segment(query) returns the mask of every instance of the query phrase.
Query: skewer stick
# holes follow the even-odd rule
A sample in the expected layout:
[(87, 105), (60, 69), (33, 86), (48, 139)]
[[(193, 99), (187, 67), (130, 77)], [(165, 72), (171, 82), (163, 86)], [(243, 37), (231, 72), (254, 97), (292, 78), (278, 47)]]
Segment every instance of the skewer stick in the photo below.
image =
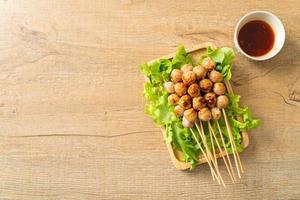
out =
[[(203, 144), (206, 150), (207, 156), (210, 160), (210, 163), (211, 161), (213, 167), (214, 167), (217, 174), (220, 180), (222, 177), (220, 175), (220, 174), (217, 168), (216, 167), (214, 160), (210, 151), (207, 145), (207, 143), (206, 139), (204, 135), (204, 131), (200, 129), (199, 125), (196, 122), (195, 124), (197, 129), (199, 133), (199, 137), (200, 135), (202, 142), (203, 140)], [(223, 179), (222, 178), (222, 183), (224, 187), (225, 187), (223, 183)]]
[(220, 181), (218, 177), (219, 176), (217, 176), (215, 171), (211, 164), (210, 160), (209, 159), (201, 146), (199, 141), (196, 136), (192, 128), (190, 128), (190, 132), (191, 131), (194, 138), (199, 146), (200, 150), (204, 156), (207, 161), (208, 164), (210, 168), (212, 175), (213, 179), (215, 176), (217, 180), (220, 185)]
[[(207, 153), (209, 157), (213, 162), (214, 160), (214, 159), (211, 153), (209, 148), (208, 147), (205, 134), (204, 135), (204, 130), (201, 122), (201, 120), (199, 124), (195, 123), (197, 129), (201, 138), (202, 139)], [(200, 123), (201, 127), (200, 129), (199, 125)], [(215, 161), (213, 164), (215, 165)]]
[(232, 165), (229, 153), (228, 153), (225, 142), (222, 131), (221, 130), (220, 126), (218, 121), (216, 120), (217, 125), (219, 133), (220, 133), (222, 144), (223, 144), (226, 155), (229, 165), (231, 172), (233, 176), (234, 181), (236, 180)]
[[(209, 159), (210, 157), (210, 161), (211, 160), (215, 159), (213, 158), (211, 153), (209, 153), (209, 149), (208, 149), (206, 144), (207, 144), (206, 138), (204, 137), (203, 136), (204, 131), (200, 129), (197, 123), (195, 123), (196, 127), (203, 142), (206, 150), (206, 152), (208, 156)], [(215, 182), (214, 176), (213, 179)]]
[[(211, 155), (215, 155), (215, 149), (213, 149), (213, 154)], [(216, 163), (216, 157), (212, 156), (215, 158), (211, 158), (215, 160)], [(214, 145), (213, 142), (212, 145)], [(213, 178), (214, 178), (214, 177), (213, 176)]]
[(238, 157), (238, 153), (236, 148), (235, 143), (233, 139), (232, 133), (229, 125), (226, 113), (224, 109), (222, 109), (223, 114), (224, 116), (225, 122), (229, 137), (233, 152), (235, 162), (238, 174), (238, 177), (241, 178), (240, 168), (238, 164), (237, 157)]
[[(215, 180), (215, 176), (213, 176), (212, 171), (211, 173), (213, 180), (214, 182)], [(220, 184), (220, 183), (219, 182), (219, 184)]]
[(213, 159), (214, 159), (216, 163), (216, 167), (218, 168), (218, 162), (217, 161), (215, 148), (212, 134), (211, 130), (209, 128), (209, 132), (212, 148), (213, 153), (212, 156), (213, 154)]
[[(209, 160), (207, 161), (211, 162), (212, 158), (211, 159), (211, 154), (209, 153), (209, 149), (208, 149), (206, 144), (207, 144), (205, 140), (203, 139), (201, 130), (200, 129), (197, 123), (195, 122), (196, 127), (198, 131), (200, 138), (201, 136), (201, 140), (202, 140), (206, 151), (207, 157)], [(214, 177), (212, 173), (213, 181), (215, 181), (215, 175)], [(217, 179), (217, 180), (220, 185), (220, 180)], [(214, 166), (214, 163), (212, 163), (212, 166)]]
[(212, 134), (215, 140), (219, 151), (224, 162), (227, 169), (229, 175), (232, 181), (233, 184), (235, 182), (232, 174), (230, 169), (229, 168), (229, 167), (225, 158), (223, 154), (223, 150), (222, 152), (220, 145), (218, 141), (215, 133), (212, 127), (210, 122), (208, 122), (209, 127), (210, 131)]
[[(243, 167), (240, 159), (239, 153), (238, 153), (236, 145), (234, 141), (232, 133), (230, 127), (229, 127), (231, 138), (233, 142), (234, 147), (236, 152), (237, 158), (239, 165), (240, 168), (242, 173), (244, 173)], [(228, 121), (225, 109), (223, 109), (223, 115), (224, 113), (226, 117), (225, 122), (226, 120), (229, 125)]]
[[(233, 90), (231, 85), (229, 81), (225, 81), (225, 84), (229, 92), (233, 94)], [(241, 163), (241, 162), (238, 152), (237, 154), (238, 162), (239, 162), (242, 174), (243, 172), (244, 174), (244, 170), (243, 167)], [(242, 118), (239, 116), (237, 116), (237, 119)], [(236, 144), (234, 143), (235, 148), (236, 148)], [(225, 113), (225, 110), (224, 111)]]
[(212, 160), (213, 157), (208, 147), (205, 134), (204, 135), (204, 131), (203, 126), (201, 121), (200, 119), (199, 124), (200, 122), (201, 132), (197, 123), (195, 123), (195, 124), (199, 132), (200, 137), (201, 137), (205, 147), (206, 148), (208, 152), (208, 156), (210, 156), (212, 162), (216, 170), (217, 174), (219, 177), (221, 181), (223, 186), (226, 187), (223, 179), (217, 166), (216, 161), (215, 163), (213, 158)]
[(214, 161), (216, 164), (216, 168), (219, 169), (218, 166), (218, 162), (217, 161), (215, 149), (213, 140), (211, 131), (209, 129), (209, 133), (210, 137), (209, 135), (210, 139), (212, 148), (212, 159), (214, 159)]

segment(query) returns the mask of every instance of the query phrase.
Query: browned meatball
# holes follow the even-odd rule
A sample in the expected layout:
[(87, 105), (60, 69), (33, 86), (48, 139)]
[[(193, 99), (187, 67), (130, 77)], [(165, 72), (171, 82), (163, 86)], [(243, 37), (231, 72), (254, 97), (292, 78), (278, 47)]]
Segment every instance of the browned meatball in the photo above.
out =
[(185, 85), (190, 85), (194, 83), (195, 81), (196, 83), (196, 76), (194, 72), (192, 71), (186, 71), (188, 72), (184, 72), (182, 76), (183, 83), (187, 84)]
[(177, 95), (182, 96), (185, 94), (186, 94), (187, 90), (187, 89), (186, 85), (182, 82), (177, 82), (179, 83), (175, 83), (174, 88), (175, 91)]
[(182, 81), (182, 76), (183, 72), (181, 70), (177, 69), (173, 69), (171, 73), (171, 80), (175, 83)]
[(193, 66), (190, 64), (186, 64), (182, 66), (181, 69), (183, 72), (192, 71), (193, 70)]
[(189, 109), (184, 111), (184, 116), (187, 120), (191, 122), (195, 122), (197, 118), (197, 111), (192, 108)]
[(213, 87), (213, 91), (218, 95), (222, 95), (225, 94), (226, 90), (225, 85), (223, 83), (217, 82), (219, 83), (215, 83)]
[(181, 106), (184, 110), (191, 108), (191, 97), (189, 95), (185, 95), (180, 98), (178, 103), (180, 107)]
[(195, 84), (190, 85), (188, 89), (188, 94), (192, 97), (196, 97), (200, 95), (200, 88), (198, 84), (194, 83)]
[(175, 92), (174, 87), (174, 83), (172, 82), (166, 82), (163, 84), (166, 91), (170, 94), (171, 94)]
[(227, 96), (222, 95), (218, 97), (217, 98), (217, 107), (220, 109), (226, 108), (228, 105), (229, 101)]
[(194, 98), (193, 97), (192, 104), (194, 109), (199, 110), (205, 107), (206, 106), (206, 102), (204, 98), (204, 97), (199, 96)]
[(180, 97), (176, 94), (172, 94), (168, 96), (168, 102), (172, 105), (173, 105), (177, 104), (180, 99)]
[(204, 79), (200, 81), (200, 90), (206, 93), (210, 91), (212, 89), (213, 83), (208, 79)]
[(221, 116), (221, 112), (219, 108), (215, 107), (211, 109), (212, 117), (215, 121), (216, 120), (220, 119)]
[(215, 63), (211, 58), (208, 57), (206, 58), (202, 61), (202, 65), (207, 71), (211, 71), (215, 68), (216, 64)]
[(206, 100), (208, 107), (212, 108), (215, 107), (216, 101), (216, 94), (212, 92), (208, 92), (210, 93), (205, 94), (204, 99)]
[(197, 66), (193, 68), (193, 71), (196, 75), (197, 80), (201, 80), (205, 78), (207, 73), (207, 71), (204, 67), (200, 66)]
[(183, 116), (184, 110), (181, 106), (177, 105), (174, 107), (174, 112), (176, 116), (180, 117)]
[(210, 72), (209, 77), (210, 80), (215, 83), (217, 82), (221, 82), (223, 79), (223, 74), (215, 70), (214, 70)]
[(184, 117), (183, 117), (182, 121), (182, 125), (186, 128), (192, 128), (194, 124), (195, 123), (193, 123), (189, 121)]
[(212, 116), (211, 115), (211, 111), (207, 108), (202, 108), (198, 113), (198, 115), (199, 119), (203, 121), (207, 121), (211, 120)]

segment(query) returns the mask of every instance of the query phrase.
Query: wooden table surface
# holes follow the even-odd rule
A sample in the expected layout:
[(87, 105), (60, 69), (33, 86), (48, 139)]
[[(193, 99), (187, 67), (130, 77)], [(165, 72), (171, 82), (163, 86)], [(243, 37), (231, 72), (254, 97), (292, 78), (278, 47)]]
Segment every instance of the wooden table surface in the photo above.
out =
[[(141, 1), (133, 0), (120, 2), (116, 1), (77, 0), (43, 1), (37, 0), (17, 1), (5, 0), (0, 3), (0, 199), (232, 199), (300, 199), (300, 5), (300, 1), (276, 1), (272, 0), (258, 1)], [(139, 72), (139, 64), (151, 59), (173, 52), (180, 43), (187, 47), (207, 41), (212, 42), (219, 46), (233, 46), (233, 31), (239, 17), (252, 10), (267, 10), (276, 14), (284, 23), (286, 30), (286, 40), (284, 48), (279, 55), (267, 62), (253, 62), (238, 54), (234, 64), (233, 75), (234, 91), (242, 96), (242, 104), (250, 106), (255, 117), (262, 119), (263, 123), (259, 129), (250, 132), (250, 147), (240, 155), (246, 172), (243, 178), (235, 185), (230, 184), (229, 178), (224, 179), (228, 183), (226, 190), (212, 181), (208, 167), (204, 164), (192, 172), (177, 171), (172, 165), (160, 131), (148, 116), (144, 115), (144, 98), (142, 97), (143, 77)], [(221, 169), (225, 174), (225, 168), (223, 164)]]

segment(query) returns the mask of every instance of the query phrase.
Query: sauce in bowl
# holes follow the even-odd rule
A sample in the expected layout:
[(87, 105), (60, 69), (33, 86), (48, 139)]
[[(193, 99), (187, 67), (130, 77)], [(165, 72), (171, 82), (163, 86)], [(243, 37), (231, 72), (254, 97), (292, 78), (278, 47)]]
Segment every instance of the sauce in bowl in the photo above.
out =
[(243, 51), (247, 54), (251, 56), (261, 56), (266, 54), (272, 49), (274, 45), (275, 35), (273, 30), (271, 26), (267, 23), (263, 21), (259, 20), (254, 20), (246, 23), (240, 30), (238, 34), (238, 41), (239, 45)]

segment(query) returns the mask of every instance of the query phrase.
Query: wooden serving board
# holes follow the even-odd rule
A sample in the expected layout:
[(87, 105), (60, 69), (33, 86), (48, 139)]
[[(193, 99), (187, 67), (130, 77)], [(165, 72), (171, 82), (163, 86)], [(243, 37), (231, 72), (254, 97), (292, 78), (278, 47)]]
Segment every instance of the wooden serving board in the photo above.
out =
[[(190, 169), (192, 164), (184, 162), (183, 159), (182, 152), (174, 149), (171, 142), (166, 142), (166, 145), (170, 155), (172, 161), (175, 167), (179, 170), (183, 170)], [(199, 57), (200, 56), (205, 53), (208, 46), (214, 47), (216, 46), (212, 43), (206, 42), (208, 43), (202, 43), (189, 49), (186, 49), (187, 53), (191, 54), (193, 62), (195, 62)], [(247, 132), (242, 132), (242, 145), (245, 149), (249, 144), (249, 137)], [(172, 59), (174, 55), (174, 53), (152, 60), (147, 63), (150, 64), (157, 60), (161, 58)], [(224, 81), (227, 89), (228, 93), (233, 94), (233, 91), (231, 86), (230, 81)], [(198, 164), (202, 164), (207, 162), (203, 155), (200, 155)], [(216, 155), (217, 158), (219, 158), (223, 155), (225, 155), (225, 151), (221, 151), (223, 152), (218, 152)], [(237, 120), (243, 122), (243, 118), (240, 116), (239, 117), (238, 115)], [(165, 129), (164, 128), (161, 128), (163, 135), (165, 131)], [(146, 80), (147, 82), (147, 77)]]

